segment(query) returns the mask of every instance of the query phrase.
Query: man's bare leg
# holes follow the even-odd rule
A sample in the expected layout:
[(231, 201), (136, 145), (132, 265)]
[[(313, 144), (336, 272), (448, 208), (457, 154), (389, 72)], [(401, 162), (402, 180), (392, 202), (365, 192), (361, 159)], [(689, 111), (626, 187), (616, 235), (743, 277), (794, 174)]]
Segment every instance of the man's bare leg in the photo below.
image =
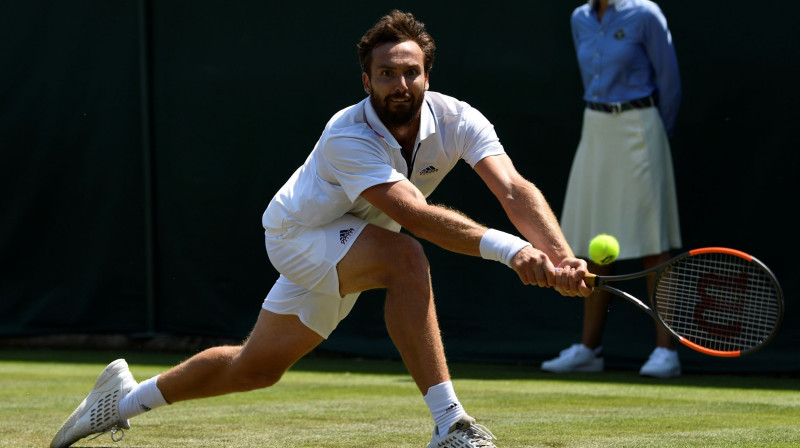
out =
[(289, 367), (324, 340), (320, 335), (308, 328), (295, 315), (279, 315), (262, 309), (249, 339), (241, 346), (223, 346), (211, 348), (199, 353), (164, 373), (157, 379), (157, 385), (167, 402), (172, 403), (192, 399), (216, 396), (234, 392), (241, 392), (270, 386), (277, 382)]
[[(283, 316), (262, 310), (251, 336), (244, 345), (239, 347), (229, 346), (214, 347), (204, 351), (162, 374), (137, 384), (124, 360), (118, 359), (107, 366), (98, 378), (94, 388), (83, 402), (61, 427), (52, 440), (51, 447), (64, 448), (89, 435), (110, 430), (113, 437), (119, 428), (128, 429), (128, 419), (155, 408), (179, 401), (213, 396), (265, 387), (274, 384), (291, 365), (321, 342), (322, 338), (303, 325), (296, 316)], [(116, 421), (108, 411), (110, 403), (117, 409)]]
[(419, 242), (405, 234), (393, 232), (368, 224), (338, 267), (341, 295), (369, 289), (386, 288), (385, 319), (388, 331), (408, 370), (423, 395), (433, 386), (450, 380), (433, 299), (428, 261)]
[(361, 233), (351, 249), (338, 266), (341, 294), (376, 288), (386, 288), (385, 320), (388, 331), (408, 370), (422, 394), (436, 425), (436, 434), (447, 435), (453, 430), (471, 428), (475, 420), (467, 415), (456, 394), (450, 379), (434, 305), (428, 261), (419, 242), (405, 234), (391, 232), (374, 226), (368, 225)]

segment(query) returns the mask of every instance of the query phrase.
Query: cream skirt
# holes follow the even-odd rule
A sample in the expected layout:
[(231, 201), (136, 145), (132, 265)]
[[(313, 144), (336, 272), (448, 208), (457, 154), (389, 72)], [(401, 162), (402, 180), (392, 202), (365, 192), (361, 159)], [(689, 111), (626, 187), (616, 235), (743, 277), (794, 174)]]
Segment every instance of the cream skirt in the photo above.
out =
[(641, 258), (681, 247), (678, 207), (673, 168), (668, 139), (657, 108), (652, 107), (612, 114), (585, 109), (581, 140), (574, 158), (569, 178), (561, 220), (561, 227), (576, 256), (588, 258), (588, 246), (591, 239), (600, 232), (614, 235), (620, 243), (620, 260)]

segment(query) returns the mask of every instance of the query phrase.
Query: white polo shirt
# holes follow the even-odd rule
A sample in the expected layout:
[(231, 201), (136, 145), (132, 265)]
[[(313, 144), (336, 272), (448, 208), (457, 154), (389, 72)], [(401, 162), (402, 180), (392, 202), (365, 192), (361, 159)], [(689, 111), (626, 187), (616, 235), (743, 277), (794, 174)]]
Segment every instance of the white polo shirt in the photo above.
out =
[(316, 226), (323, 225), (346, 214), (351, 214), (373, 224), (398, 232), (401, 226), (360, 196), (361, 192), (374, 185), (409, 179), (427, 198), (461, 158), (472, 167), (484, 157), (505, 153), (493, 126), (480, 112), (466, 103), (436, 92), (426, 92), (421, 112), (421, 123), (410, 170), (402, 154), (400, 145), (380, 121), (368, 98), (335, 114), (327, 124), (315, 147), (302, 166), (298, 168), (272, 199), (262, 217), (262, 225), (270, 231), (296, 226)]

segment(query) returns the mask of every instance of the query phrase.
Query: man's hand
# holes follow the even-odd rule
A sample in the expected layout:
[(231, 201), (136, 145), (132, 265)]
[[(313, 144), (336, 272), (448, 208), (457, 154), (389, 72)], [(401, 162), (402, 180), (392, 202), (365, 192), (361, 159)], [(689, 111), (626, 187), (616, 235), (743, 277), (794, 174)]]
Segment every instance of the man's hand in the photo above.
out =
[(585, 284), (584, 278), (588, 271), (586, 260), (575, 258), (565, 258), (560, 264), (555, 272), (556, 280), (555, 290), (565, 296), (589, 297), (594, 289)]
[(560, 263), (558, 271), (545, 253), (531, 246), (527, 246), (518, 252), (512, 259), (510, 265), (517, 273), (523, 283), (527, 285), (536, 285), (540, 287), (552, 287), (561, 294), (565, 296), (575, 296), (588, 297), (593, 290), (582, 280), (588, 271), (586, 261), (576, 258), (566, 258)]
[(526, 246), (517, 252), (511, 260), (510, 267), (515, 270), (524, 284), (529, 285), (537, 285), (540, 287), (551, 287), (556, 285), (555, 267), (545, 253), (530, 246)]

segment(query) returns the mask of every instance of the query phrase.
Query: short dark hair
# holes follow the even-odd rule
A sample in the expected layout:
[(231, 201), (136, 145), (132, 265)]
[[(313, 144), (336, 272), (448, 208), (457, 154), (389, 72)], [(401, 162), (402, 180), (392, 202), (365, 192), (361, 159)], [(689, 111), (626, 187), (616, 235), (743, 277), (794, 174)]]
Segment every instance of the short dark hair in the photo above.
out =
[(363, 35), (358, 45), (358, 53), (362, 71), (368, 74), (372, 60), (372, 50), (381, 45), (387, 43), (410, 41), (417, 43), (422, 50), (424, 57), (424, 69), (426, 74), (432, 69), (436, 48), (432, 36), (428, 33), (424, 24), (416, 19), (411, 13), (405, 13), (396, 9), (379, 19), (377, 23)]

